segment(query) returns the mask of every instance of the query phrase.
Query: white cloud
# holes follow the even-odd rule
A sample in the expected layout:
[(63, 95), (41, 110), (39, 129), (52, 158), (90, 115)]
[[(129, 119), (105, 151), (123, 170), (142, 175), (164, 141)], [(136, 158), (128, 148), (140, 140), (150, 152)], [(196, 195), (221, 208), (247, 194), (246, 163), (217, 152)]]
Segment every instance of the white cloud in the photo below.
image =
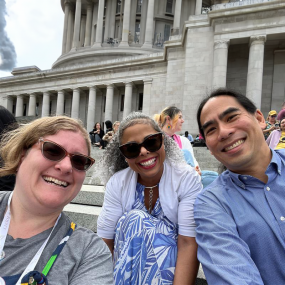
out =
[[(6, 0), (7, 15), (6, 20), (7, 22), (6, 31), (10, 39), (13, 43), (15, 47), (17, 55), (17, 67), (36, 65), (43, 70), (50, 69), (52, 65), (61, 54), (61, 48), (63, 28), (64, 14), (61, 7), (60, 0)], [(10, 72), (0, 72), (0, 76), (10, 76)]]

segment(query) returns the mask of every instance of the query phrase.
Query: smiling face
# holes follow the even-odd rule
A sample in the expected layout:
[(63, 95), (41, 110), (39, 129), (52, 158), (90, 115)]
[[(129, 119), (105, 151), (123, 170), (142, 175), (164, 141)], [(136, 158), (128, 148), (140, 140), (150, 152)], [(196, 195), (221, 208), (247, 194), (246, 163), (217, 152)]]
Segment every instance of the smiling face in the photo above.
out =
[(271, 156), (270, 151), (263, 137), (262, 129), (265, 128), (265, 121), (261, 112), (258, 110), (253, 114), (248, 113), (246, 109), (239, 104), (233, 97), (227, 96), (218, 96), (208, 100), (201, 111), (200, 121), (203, 128), (207, 146), (213, 155), (229, 169), (233, 171), (241, 174), (245, 173), (249, 174), (251, 170), (270, 161)]
[(118, 131), (120, 124), (121, 123), (116, 123), (113, 128), (114, 133), (116, 133)]
[[(85, 172), (74, 169), (71, 164), (70, 158), (67, 156), (58, 162), (49, 160), (42, 155), (40, 143), (35, 143), (23, 156), (16, 177), (16, 183), (14, 192), (18, 197), (22, 204), (31, 208), (35, 211), (39, 210), (39, 213), (61, 212), (64, 206), (68, 204), (79, 192), (83, 183), (85, 176)], [(49, 135), (43, 138), (54, 142), (65, 148), (67, 152), (88, 155), (87, 143), (80, 132), (65, 131), (63, 130), (54, 135)]]
[[(125, 158), (131, 169), (138, 173), (138, 181), (142, 184), (146, 186), (151, 186), (155, 185), (159, 182), (163, 172), (163, 163), (165, 159), (165, 154), (164, 145), (162, 144), (161, 148), (155, 152), (150, 152), (142, 146), (140, 152), (139, 157), (132, 159)], [(156, 134), (157, 132), (151, 125), (147, 124), (136, 124), (125, 129), (123, 133), (121, 141), (121, 145), (131, 142), (142, 143), (146, 137), (152, 134)]]

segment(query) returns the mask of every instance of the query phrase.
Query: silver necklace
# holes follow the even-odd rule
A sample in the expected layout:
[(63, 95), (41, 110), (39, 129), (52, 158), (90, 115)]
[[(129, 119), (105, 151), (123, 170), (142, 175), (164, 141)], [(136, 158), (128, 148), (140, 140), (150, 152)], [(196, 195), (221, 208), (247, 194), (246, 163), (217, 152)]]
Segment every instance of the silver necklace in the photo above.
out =
[(153, 188), (157, 187), (159, 185), (157, 184), (154, 186), (146, 187), (145, 185), (145, 189), (150, 189), (149, 192), (149, 212), (151, 215), (152, 204), (153, 192)]

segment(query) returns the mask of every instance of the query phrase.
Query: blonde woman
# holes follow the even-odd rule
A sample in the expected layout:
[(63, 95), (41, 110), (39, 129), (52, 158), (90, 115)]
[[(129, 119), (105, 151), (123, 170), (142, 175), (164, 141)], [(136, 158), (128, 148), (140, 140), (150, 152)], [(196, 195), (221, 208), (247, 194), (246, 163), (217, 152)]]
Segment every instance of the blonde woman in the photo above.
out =
[(4, 167), (0, 169), (0, 176), (15, 174), (17, 178), (13, 192), (0, 192), (0, 218), (1, 224), (0, 231), (2, 238), (0, 242), (0, 284), (14, 285), (19, 284), (53, 284), (68, 285), (82, 284), (82, 280), (87, 284), (112, 284), (112, 269), (111, 254), (102, 240), (90, 230), (75, 225), (62, 211), (65, 206), (77, 195), (81, 188), (87, 171), (95, 161), (90, 156), (90, 142), (88, 134), (79, 121), (63, 116), (56, 117), (45, 117), (34, 121), (4, 135), (1, 144), (0, 153), (4, 163)]

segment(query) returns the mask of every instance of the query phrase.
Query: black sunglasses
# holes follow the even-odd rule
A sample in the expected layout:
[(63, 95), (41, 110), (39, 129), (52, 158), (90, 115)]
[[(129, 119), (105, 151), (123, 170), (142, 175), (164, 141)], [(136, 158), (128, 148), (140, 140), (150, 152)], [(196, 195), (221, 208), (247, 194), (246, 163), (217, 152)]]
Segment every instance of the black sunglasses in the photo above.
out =
[(143, 142), (139, 144), (135, 142), (126, 143), (126, 144), (120, 146), (119, 148), (121, 152), (126, 158), (131, 159), (138, 157), (140, 153), (142, 145), (147, 151), (153, 152), (157, 151), (161, 148), (163, 139), (163, 135), (160, 131), (159, 133), (153, 134), (150, 135), (145, 138)]
[(80, 154), (72, 154), (67, 152), (63, 147), (59, 145), (54, 142), (40, 138), (38, 143), (41, 143), (41, 148), (43, 156), (47, 159), (53, 161), (60, 161), (66, 157), (67, 156), (70, 158), (71, 164), (74, 169), (81, 171), (86, 171), (94, 164), (95, 160), (91, 157)]

